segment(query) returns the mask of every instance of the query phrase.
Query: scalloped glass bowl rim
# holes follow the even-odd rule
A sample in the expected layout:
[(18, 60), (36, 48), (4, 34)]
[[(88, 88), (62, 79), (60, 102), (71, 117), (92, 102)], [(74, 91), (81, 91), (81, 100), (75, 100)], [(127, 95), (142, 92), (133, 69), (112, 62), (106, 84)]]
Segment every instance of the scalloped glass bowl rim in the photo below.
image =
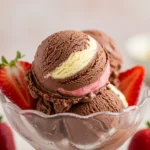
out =
[[(52, 119), (58, 117), (68, 116), (82, 119), (86, 119), (99, 115), (109, 115), (118, 116), (124, 114), (122, 113), (130, 112), (130, 111), (139, 109), (147, 102), (150, 97), (150, 94), (148, 94), (146, 98), (139, 101), (142, 101), (137, 105), (133, 106), (129, 106), (125, 108), (119, 112), (107, 112), (109, 111), (102, 112), (98, 112), (90, 114), (91, 115), (83, 116), (71, 113), (62, 113), (51, 115), (43, 114), (45, 113), (35, 110), (23, 110), (21, 109), (16, 105), (11, 102), (8, 102), (6, 99), (6, 98), (3, 93), (2, 94), (0, 90), (0, 98), (1, 103), (4, 103), (10, 106), (16, 110), (20, 115), (24, 115), (24, 114), (28, 113), (40, 116), (41, 117), (46, 119), (50, 119), (50, 118)], [(148, 86), (144, 86), (144, 87), (147, 91), (148, 93), (149, 91), (150, 90)]]

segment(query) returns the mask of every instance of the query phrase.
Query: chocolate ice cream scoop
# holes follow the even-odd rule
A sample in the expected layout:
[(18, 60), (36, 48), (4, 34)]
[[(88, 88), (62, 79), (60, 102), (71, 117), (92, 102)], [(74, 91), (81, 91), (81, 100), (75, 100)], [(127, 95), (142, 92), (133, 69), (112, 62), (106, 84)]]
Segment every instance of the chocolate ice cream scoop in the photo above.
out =
[(109, 111), (110, 112), (118, 112), (122, 110), (124, 108), (128, 106), (128, 105), (123, 94), (112, 85), (110, 84), (108, 84), (100, 89), (98, 93), (97, 92), (94, 100), (88, 103), (79, 103), (73, 106), (69, 111), (70, 112), (81, 115), (88, 115), (92, 113), (99, 112)]
[[(80, 115), (88, 115), (92, 113), (105, 111), (114, 112), (118, 112), (122, 110), (124, 108), (128, 106), (128, 105), (124, 96), (117, 88), (110, 84), (108, 84), (101, 88), (96, 92), (89, 96), (87, 96), (81, 99), (78, 103), (73, 105), (72, 107), (68, 109), (68, 112), (74, 113)], [(43, 112), (47, 114), (52, 114), (54, 113), (53, 110), (51, 103), (47, 101), (39, 100), (36, 109)], [(63, 101), (65, 104), (65, 100), (63, 100), (59, 99), (59, 103)], [(63, 105), (61, 103), (61, 109)], [(67, 100), (70, 101), (70, 99)], [(87, 100), (90, 99), (89, 101)], [(75, 99), (74, 100), (75, 102)]]
[[(106, 51), (102, 48), (100, 44), (96, 42), (93, 38), (86, 34), (82, 32), (74, 31), (61, 31), (50, 36), (42, 42), (38, 49), (36, 53), (35, 58), (32, 64), (32, 67), (28, 74), (29, 84), (29, 90), (32, 96), (33, 97), (39, 99), (37, 106), (37, 110), (40, 102), (46, 104), (50, 104), (51, 106), (49, 109), (49, 114), (64, 112), (68, 111), (72, 105), (76, 104), (82, 101), (83, 102), (91, 101), (93, 98), (92, 93), (98, 90), (105, 85), (108, 81), (110, 74), (110, 68), (108, 55)], [(45, 106), (43, 104), (43, 109)]]
[(83, 31), (83, 32), (89, 35), (95, 39), (104, 49), (108, 52), (110, 60), (110, 64), (111, 72), (110, 79), (109, 79), (112, 84), (117, 85), (118, 85), (118, 78), (117, 78), (122, 65), (122, 58), (120, 53), (116, 46), (115, 42), (107, 35), (104, 32), (96, 30), (87, 30)]
[(58, 91), (69, 94), (68, 90), (69, 91), (73, 91), (86, 86), (95, 82), (102, 76), (105, 71), (109, 66), (109, 63), (107, 54), (99, 44), (91, 37), (81, 32), (75, 31), (61, 31), (50, 36), (42, 42), (37, 51), (33, 63), (32, 68), (32, 72), (36, 82), (40, 85), (39, 86), (50, 92), (54, 92)]

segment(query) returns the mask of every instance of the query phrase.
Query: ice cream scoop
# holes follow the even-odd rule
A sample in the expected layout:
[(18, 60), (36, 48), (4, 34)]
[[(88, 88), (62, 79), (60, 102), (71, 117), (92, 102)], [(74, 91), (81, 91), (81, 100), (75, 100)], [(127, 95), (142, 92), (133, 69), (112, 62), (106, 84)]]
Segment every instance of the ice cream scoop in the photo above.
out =
[(95, 39), (108, 53), (109, 54), (110, 62), (111, 74), (109, 79), (112, 84), (117, 85), (118, 85), (118, 78), (117, 78), (119, 74), (119, 72), (122, 66), (122, 58), (120, 53), (117, 47), (116, 46), (115, 42), (107, 35), (103, 32), (98, 30), (87, 30), (83, 31), (83, 32), (89, 35)]
[[(70, 108), (68, 112), (69, 112), (81, 115), (88, 115), (92, 113), (104, 111), (117, 112), (121, 111), (124, 108), (128, 106), (128, 105), (124, 96), (116, 87), (111, 84), (108, 84), (99, 89), (95, 94), (94, 92), (91, 96), (92, 98), (93, 99), (88, 102), (89, 101), (83, 101), (85, 100), (78, 102), (80, 103), (75, 104)], [(48, 114), (51, 114), (52, 110), (50, 102), (40, 100), (37, 105), (37, 110), (44, 112)], [(88, 97), (84, 98), (88, 100)]]
[[(89, 40), (87, 42), (88, 45), (87, 48), (84, 49), (84, 48), (80, 51), (75, 51), (71, 53), (69, 57), (57, 66), (56, 68), (44, 75), (44, 79), (45, 77), (46, 79), (50, 77), (54, 79), (64, 79), (74, 75), (86, 67), (94, 57), (97, 52), (97, 48), (98, 46), (96, 42), (93, 38), (89, 37), (88, 36)], [(65, 54), (65, 51), (64, 52)]]
[(81, 115), (88, 115), (92, 113), (105, 111), (114, 112), (118, 112), (122, 110), (124, 108), (128, 106), (128, 105), (123, 94), (112, 85), (110, 84), (108, 84), (100, 89), (96, 96), (94, 100), (88, 103), (79, 103), (73, 106), (69, 111), (70, 112)]
[[(103, 99), (99, 95), (100, 91), (108, 84), (110, 75), (110, 68), (109, 57), (106, 51), (95, 39), (88, 35), (82, 32), (76, 31), (62, 31), (53, 34), (44, 40), (38, 48), (33, 62), (32, 67), (27, 76), (29, 80), (29, 90), (32, 97), (38, 99), (36, 109), (43, 112), (47, 114), (53, 114), (72, 111), (74, 107), (84, 103), (88, 104), (96, 102), (100, 104)], [(116, 101), (120, 106), (112, 106), (116, 111), (120, 111), (125, 106), (116, 95)], [(97, 110), (102, 111), (102, 108)], [(107, 100), (107, 94), (105, 98)], [(107, 104), (111, 106), (111, 103)], [(119, 109), (115, 108), (119, 107)]]
[[(32, 67), (32, 73), (35, 80), (37, 84), (45, 90), (49, 92), (66, 91), (71, 91), (79, 89), (79, 88), (87, 86), (95, 82), (102, 76), (109, 64), (108, 56), (105, 50), (91, 37), (81, 32), (75, 31), (62, 31), (52, 35), (43, 41), (39, 47), (35, 56)], [(105, 84), (109, 81), (106, 79)], [(86, 92), (81, 95), (87, 94)]]

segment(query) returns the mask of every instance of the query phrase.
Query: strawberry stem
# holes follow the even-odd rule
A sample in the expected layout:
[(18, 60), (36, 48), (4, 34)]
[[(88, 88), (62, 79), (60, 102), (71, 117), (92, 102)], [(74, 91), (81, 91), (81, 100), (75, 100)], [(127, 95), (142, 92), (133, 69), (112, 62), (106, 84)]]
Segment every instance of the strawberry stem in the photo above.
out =
[(147, 124), (148, 128), (150, 128), (150, 121), (149, 121), (145, 124)]
[(1, 57), (1, 61), (0, 68), (1, 68), (5, 66), (11, 66), (9, 67), (15, 66), (19, 59), (23, 58), (25, 55), (22, 55), (18, 50), (16, 53), (16, 56), (14, 60), (11, 60), (9, 63), (7, 60), (4, 56)]
[(3, 117), (1, 115), (0, 118), (0, 122), (1, 122)]

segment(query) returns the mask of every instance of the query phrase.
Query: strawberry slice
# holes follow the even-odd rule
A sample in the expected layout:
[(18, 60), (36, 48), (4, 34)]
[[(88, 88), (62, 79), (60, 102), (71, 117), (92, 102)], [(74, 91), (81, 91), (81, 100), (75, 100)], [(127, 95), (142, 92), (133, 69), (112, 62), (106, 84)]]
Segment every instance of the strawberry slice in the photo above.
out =
[(5, 94), (7, 98), (22, 109), (34, 109), (35, 104), (35, 100), (30, 96), (28, 89), (28, 82), (26, 78), (26, 74), (31, 67), (31, 64), (27, 62), (19, 61), (18, 60), (23, 57), (20, 52), (17, 52), (17, 54), (16, 58), (9, 63), (8, 63), (6, 59), (2, 55), (2, 62), (0, 65), (0, 90)]
[(136, 105), (138, 101), (138, 98), (142, 84), (144, 79), (145, 73), (145, 71), (143, 67), (141, 66), (137, 66), (120, 74), (119, 77), (120, 83), (119, 88), (125, 96), (127, 101), (129, 105), (129, 106)]
[(0, 150), (16, 150), (15, 142), (14, 139), (13, 134), (11, 129), (6, 123), (2, 122), (2, 118), (0, 115)]

